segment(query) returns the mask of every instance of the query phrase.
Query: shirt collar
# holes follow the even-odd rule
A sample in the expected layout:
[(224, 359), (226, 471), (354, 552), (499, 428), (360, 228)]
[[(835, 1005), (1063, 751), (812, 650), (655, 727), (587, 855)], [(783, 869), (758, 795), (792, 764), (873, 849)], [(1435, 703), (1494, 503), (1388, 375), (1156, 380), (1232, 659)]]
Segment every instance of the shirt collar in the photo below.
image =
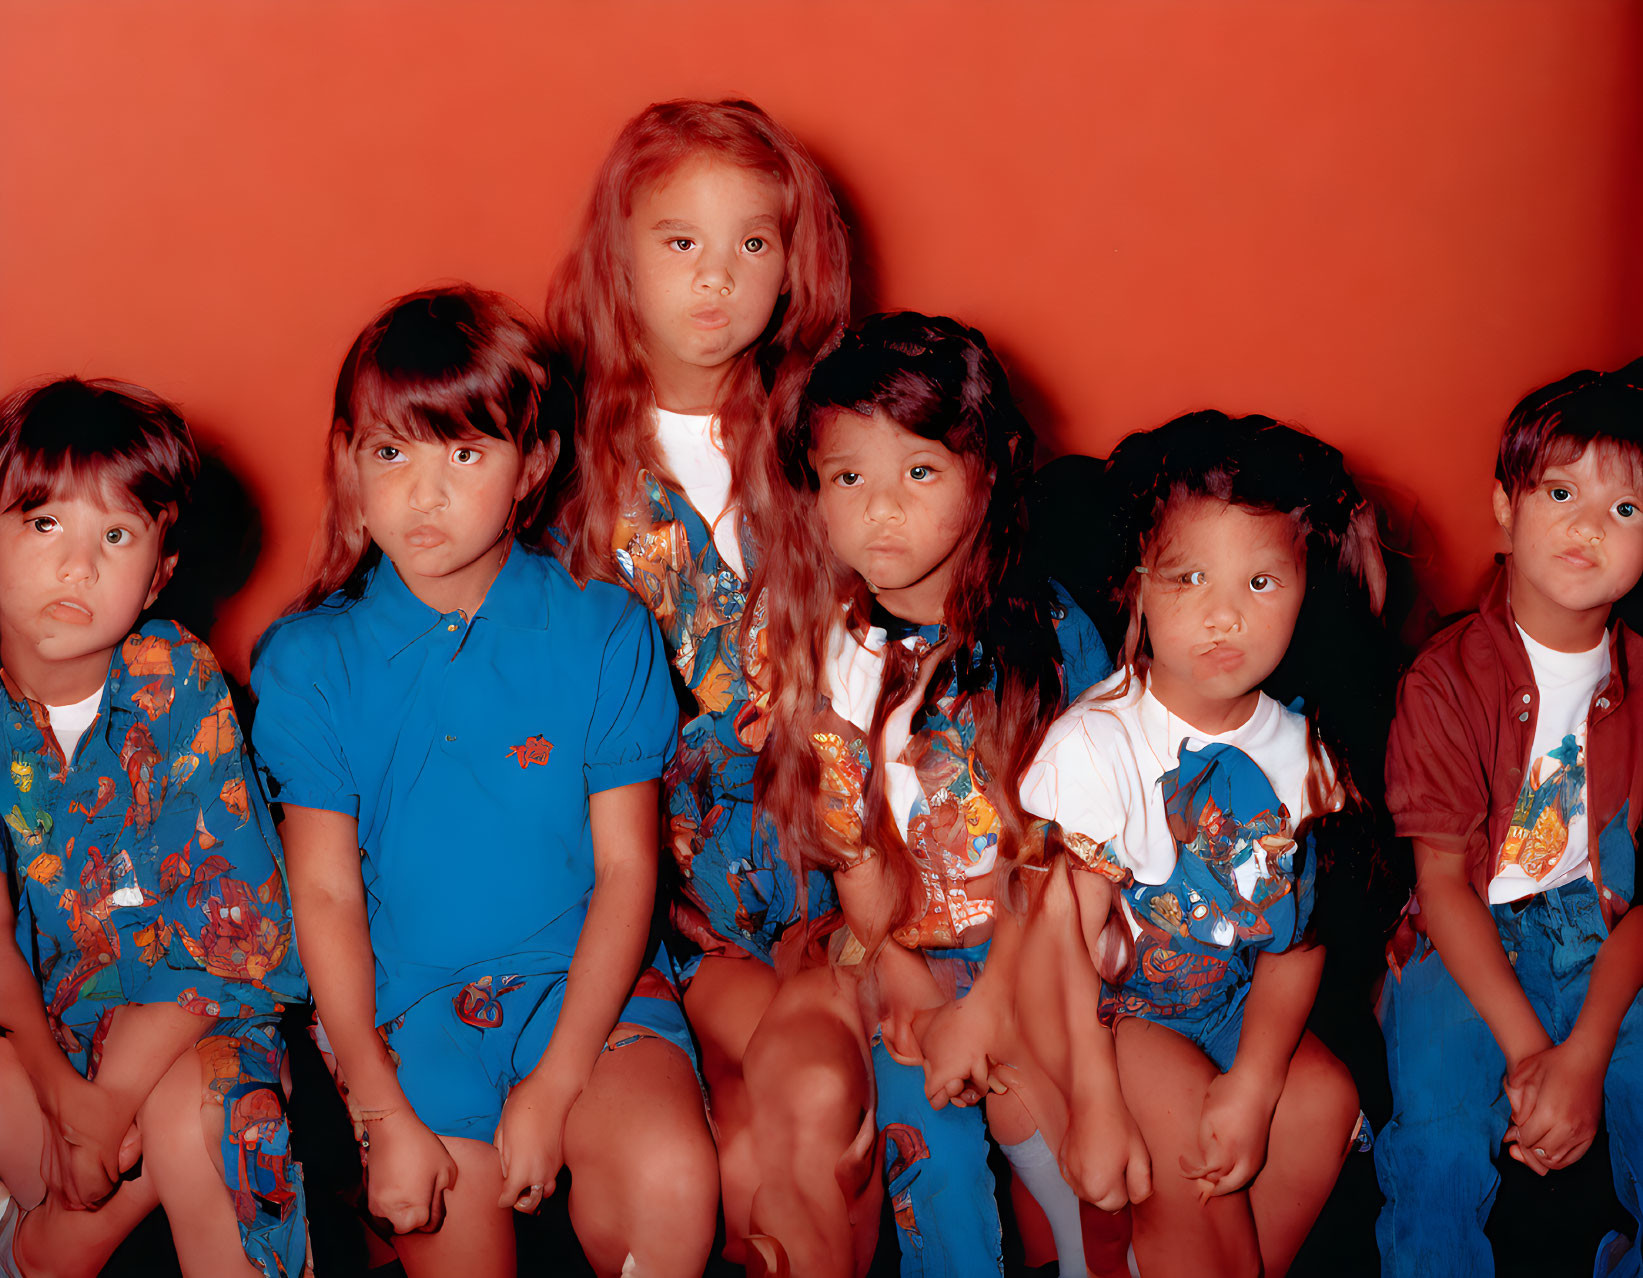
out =
[[(440, 627), (464, 627), (460, 612), (440, 613), (415, 596), (385, 555), (371, 571), (361, 602), (380, 635), (390, 659), (399, 655)], [(547, 583), (550, 555), (530, 550), (516, 544), (511, 545), (498, 574), (473, 618), (515, 628), (546, 628), (548, 614)]]
[[(1504, 663), (1504, 672), (1515, 688), (1529, 689), (1536, 686), (1528, 653), (1518, 633), (1509, 600), (1509, 556), (1496, 569), (1479, 608), (1479, 614), (1496, 649)], [(1606, 695), (1610, 708), (1624, 699), (1626, 673), (1625, 644), (1621, 629), (1624, 623), (1611, 614), (1608, 628), (1610, 668), (1607, 680), (1598, 686)]]

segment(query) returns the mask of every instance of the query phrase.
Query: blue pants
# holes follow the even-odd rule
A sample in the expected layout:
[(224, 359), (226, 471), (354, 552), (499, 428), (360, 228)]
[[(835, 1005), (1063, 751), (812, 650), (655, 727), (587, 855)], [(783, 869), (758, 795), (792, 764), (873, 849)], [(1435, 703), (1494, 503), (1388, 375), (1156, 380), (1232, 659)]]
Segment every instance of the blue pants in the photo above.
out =
[[(923, 1070), (896, 1063), (875, 1033), (871, 1049), (878, 1093), (876, 1118), (886, 1137), (886, 1172), (898, 1233), (903, 1278), (999, 1278), (1002, 1273), (1001, 1228), (992, 1175), (987, 1165), (988, 1141), (983, 1106), (932, 1108), (925, 1094)], [(957, 996), (967, 992), (987, 950), (986, 944), (965, 949), (924, 951), (934, 967), (953, 963)]]
[[(1394, 1115), (1375, 1145), (1377, 1174), (1387, 1200), (1376, 1225), (1385, 1278), (1448, 1276), (1486, 1278), (1494, 1272), (1492, 1250), (1483, 1231), (1500, 1182), (1495, 1163), (1511, 1116), (1502, 1085), (1506, 1063), (1489, 1029), (1447, 971), (1439, 955), (1423, 936), (1408, 965), (1386, 979), (1380, 1006), (1394, 1100)], [(1591, 881), (1583, 880), (1533, 897), (1520, 913), (1507, 904), (1493, 908), (1501, 940), (1527, 997), (1554, 1042), (1565, 1040), (1582, 1006), (1596, 954), (1607, 933)], [(1643, 1169), (1643, 999), (1636, 999), (1624, 1019), (1605, 1080), (1605, 1118), (1618, 1197), (1635, 1218), (1640, 1215), (1639, 1176)], [(1618, 1273), (1637, 1275), (1640, 1255), (1636, 1242)], [(1590, 1259), (1574, 1257), (1569, 1273), (1585, 1272)]]

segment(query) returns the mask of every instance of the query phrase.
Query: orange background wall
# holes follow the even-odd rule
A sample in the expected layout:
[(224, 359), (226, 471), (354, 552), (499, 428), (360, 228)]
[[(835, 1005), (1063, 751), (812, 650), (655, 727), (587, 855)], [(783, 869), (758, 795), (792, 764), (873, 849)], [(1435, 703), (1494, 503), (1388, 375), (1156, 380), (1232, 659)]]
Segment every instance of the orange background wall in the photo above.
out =
[(252, 639), (295, 591), (319, 508), (319, 455), (337, 363), (361, 323), (389, 296), (440, 278), (464, 277), (539, 305), (600, 157), (623, 120), (651, 100), (680, 95), (753, 97), (802, 136), (835, 181), (856, 235), (862, 304), (953, 312), (982, 326), (1005, 355), (1050, 450), (1105, 452), (1120, 435), (1196, 406), (1267, 412), (1317, 429), (1429, 529), (1418, 573), (1442, 609), (1463, 605), (1493, 548), (1486, 498), (1494, 437), (1504, 413), (1528, 387), (1581, 366), (1613, 367), (1643, 349), (1643, 7), (1628, 0), (1217, 0), (724, 3), (720, 0), (440, 4), (410, 0), (0, 0), (0, 386), (57, 372), (125, 376), (172, 397), (247, 488), (262, 520), (263, 551), (247, 584), (223, 605), (213, 642), (242, 674)]

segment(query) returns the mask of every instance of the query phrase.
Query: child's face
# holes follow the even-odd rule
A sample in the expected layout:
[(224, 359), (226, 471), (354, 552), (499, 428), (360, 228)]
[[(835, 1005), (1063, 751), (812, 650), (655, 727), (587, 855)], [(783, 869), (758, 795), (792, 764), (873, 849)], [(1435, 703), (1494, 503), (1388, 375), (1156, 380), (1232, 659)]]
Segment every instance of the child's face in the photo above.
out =
[(781, 237), (782, 188), (771, 176), (708, 157), (698, 157), (637, 194), (628, 223), (629, 245), (646, 364), (659, 402), (667, 409), (706, 408), (696, 400), (715, 391), (723, 369), (763, 333), (786, 282), (786, 253)]
[(177, 556), (164, 554), (165, 520), (157, 522), (125, 494), (90, 488), (80, 492), (65, 492), (31, 508), (14, 507), (0, 515), (0, 641), (8, 666), (65, 667), (73, 662), (106, 669), (107, 661), (169, 579)]
[(1585, 615), (1605, 624), (1610, 606), (1630, 591), (1643, 575), (1643, 494), (1630, 465), (1601, 448), (1589, 445), (1575, 461), (1546, 467), (1538, 483), (1509, 500), (1497, 483), (1494, 499), (1494, 514), (1511, 541), (1512, 605), (1520, 624), (1535, 635), (1535, 621), (1545, 617), (1554, 636), (1560, 620)]
[(1166, 706), (1191, 721), (1217, 731), (1214, 720), (1245, 698), (1253, 699), (1261, 682), (1277, 667), (1288, 647), (1305, 593), (1305, 557), (1290, 516), (1256, 512), (1218, 500), (1200, 497), (1170, 510), (1149, 552), (1139, 598), (1152, 654), (1148, 686)]
[(882, 603), (895, 615), (916, 623), (940, 621), (956, 565), (954, 559), (968, 526), (973, 465), (938, 442), (906, 430), (880, 411), (868, 418), (852, 412), (837, 412), (821, 420), (809, 459), (820, 480), (819, 505), (834, 553), (873, 587)]
[[(525, 459), (510, 440), (475, 433), (454, 441), (420, 440), (380, 424), (358, 432), (353, 447), (364, 527), (415, 595), (441, 611), (471, 611), (482, 599), (501, 561), (501, 541), (516, 502), (523, 498), (553, 459), (540, 451)], [(557, 453), (557, 436), (548, 450)]]

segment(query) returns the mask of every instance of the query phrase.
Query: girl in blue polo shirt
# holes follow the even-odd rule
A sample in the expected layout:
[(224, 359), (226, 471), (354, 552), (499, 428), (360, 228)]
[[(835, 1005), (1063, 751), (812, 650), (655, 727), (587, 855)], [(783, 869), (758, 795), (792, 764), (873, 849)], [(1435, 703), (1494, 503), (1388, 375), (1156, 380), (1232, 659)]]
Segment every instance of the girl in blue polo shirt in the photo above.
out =
[(700, 1274), (713, 1237), (718, 1178), (686, 1030), (662, 952), (645, 968), (656, 875), (657, 785), (675, 733), (677, 708), (655, 623), (626, 590), (599, 582), (580, 589), (551, 551), (547, 506), (562, 402), (530, 320), (503, 296), (457, 286), (397, 300), (365, 328), (342, 365), (327, 459), (327, 506), (312, 579), (297, 611), (269, 629), (254, 663), (257, 756), (272, 795), (282, 803), (299, 947), (314, 969), (316, 1006), (366, 1159), (369, 1209), (394, 1227), (396, 1249), (407, 1274), (513, 1275), (516, 1258), (510, 1208), (532, 1212), (552, 1190), (561, 1163), (575, 1175), (570, 1217), (596, 1271), (616, 1274), (629, 1258), (644, 1275)]

